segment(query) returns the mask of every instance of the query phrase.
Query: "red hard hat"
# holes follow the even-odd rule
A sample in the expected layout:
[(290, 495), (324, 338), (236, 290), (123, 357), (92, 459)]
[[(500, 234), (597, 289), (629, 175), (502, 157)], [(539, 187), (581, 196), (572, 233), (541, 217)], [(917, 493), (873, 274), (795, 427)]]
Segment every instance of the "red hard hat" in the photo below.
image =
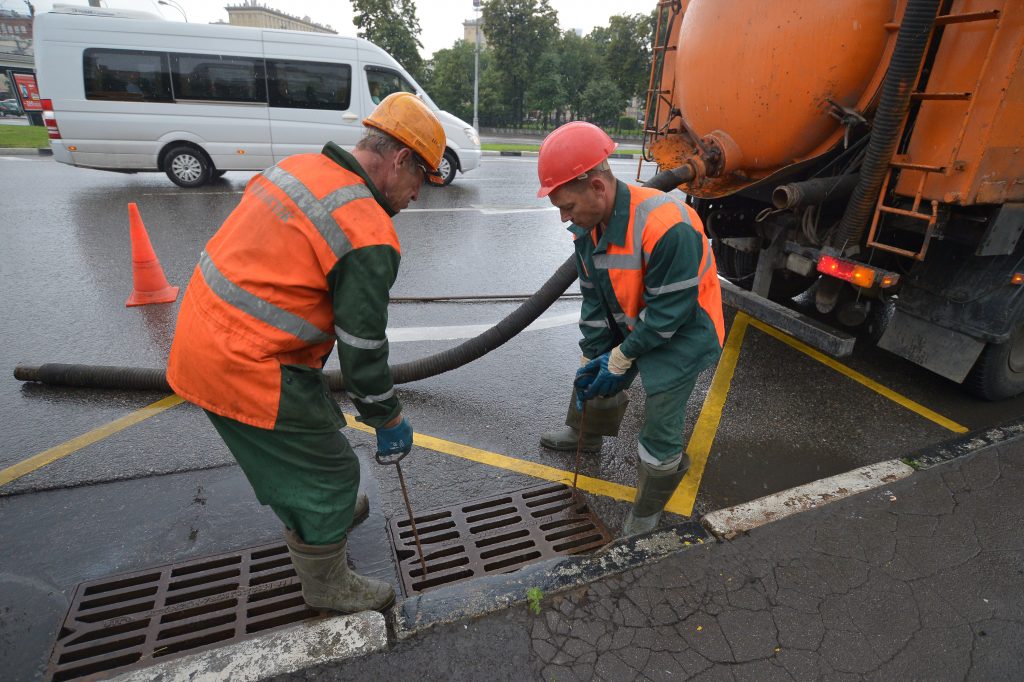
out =
[(618, 146), (602, 129), (590, 123), (579, 121), (574, 121), (561, 126), (548, 135), (541, 144), (538, 161), (538, 175), (541, 187), (537, 194), (541, 198), (547, 196), (559, 186), (576, 178), (593, 168), (606, 159)]

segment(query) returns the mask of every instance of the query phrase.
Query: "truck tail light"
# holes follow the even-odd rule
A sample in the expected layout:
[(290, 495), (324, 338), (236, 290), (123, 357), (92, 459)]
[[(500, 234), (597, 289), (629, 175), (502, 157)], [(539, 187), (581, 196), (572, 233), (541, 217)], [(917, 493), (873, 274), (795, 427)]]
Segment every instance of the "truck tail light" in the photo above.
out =
[(47, 129), (49, 139), (61, 139), (61, 138), (51, 99), (42, 99), (41, 103), (43, 110), (42, 114), (44, 123)]
[(881, 288), (887, 288), (899, 283), (899, 274), (886, 271), (849, 260), (826, 255), (821, 255), (818, 260), (817, 269), (820, 273), (840, 279), (861, 287), (869, 288), (877, 284)]

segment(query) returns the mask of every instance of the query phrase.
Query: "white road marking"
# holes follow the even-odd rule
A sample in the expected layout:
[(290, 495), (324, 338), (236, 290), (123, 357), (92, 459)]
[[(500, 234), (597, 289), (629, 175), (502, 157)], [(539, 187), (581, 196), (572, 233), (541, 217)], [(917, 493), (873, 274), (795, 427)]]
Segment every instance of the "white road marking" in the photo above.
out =
[(526, 208), (492, 208), (480, 206), (472, 206), (470, 207), (450, 207), (420, 208), (404, 209), (400, 214), (422, 212), (479, 212), (485, 215), (520, 213), (553, 211), (557, 210), (554, 206)]
[[(463, 325), (436, 327), (411, 327), (389, 328), (387, 334), (390, 343), (463, 339), (474, 337), (494, 326), (495, 322), (491, 323), (472, 325)], [(579, 312), (575, 312), (567, 314), (545, 317), (536, 320), (526, 328), (527, 332), (553, 328), (577, 323), (579, 319)]]
[(18, 161), (28, 161), (31, 159), (18, 156), (2, 156), (1, 158), (5, 160)]
[(239, 195), (243, 194), (243, 190), (233, 191), (221, 191), (199, 192), (172, 191), (155, 192), (151, 193), (142, 193), (142, 196), (173, 196), (178, 197), (182, 196), (205, 195)]

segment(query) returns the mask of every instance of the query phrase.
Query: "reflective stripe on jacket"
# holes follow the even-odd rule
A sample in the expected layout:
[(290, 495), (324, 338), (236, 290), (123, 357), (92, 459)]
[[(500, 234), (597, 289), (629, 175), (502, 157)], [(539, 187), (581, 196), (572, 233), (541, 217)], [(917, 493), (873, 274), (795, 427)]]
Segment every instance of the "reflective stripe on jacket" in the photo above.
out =
[(656, 393), (673, 387), (718, 360), (725, 335), (720, 291), (714, 257), (699, 217), (691, 207), (658, 190), (618, 183), (612, 216), (602, 234), (573, 225), (569, 229), (576, 237), (577, 264), (583, 298), (580, 327), (584, 337), (580, 344), (584, 355), (591, 358), (610, 349), (616, 342), (608, 324), (613, 321), (622, 337), (621, 350), (627, 357), (636, 358), (647, 393)]
[[(383, 376), (365, 390), (356, 389), (354, 397), (396, 402), (387, 369), (386, 309), (373, 337), (359, 336), (339, 326), (330, 282), (340, 261), (358, 250), (384, 246), (393, 254), (393, 267), (381, 269), (383, 281), (371, 283), (386, 293), (394, 281), (400, 246), (389, 216), (361, 175), (320, 153), (292, 156), (251, 179), (241, 201), (204, 249), (183, 300), (168, 365), (168, 380), (177, 394), (217, 414), (261, 428), (328, 429), (345, 423), (320, 371), (333, 348), (336, 335), (343, 344), (373, 353), (374, 363), (383, 365)], [(285, 400), (286, 394), (301, 396), (301, 406)]]

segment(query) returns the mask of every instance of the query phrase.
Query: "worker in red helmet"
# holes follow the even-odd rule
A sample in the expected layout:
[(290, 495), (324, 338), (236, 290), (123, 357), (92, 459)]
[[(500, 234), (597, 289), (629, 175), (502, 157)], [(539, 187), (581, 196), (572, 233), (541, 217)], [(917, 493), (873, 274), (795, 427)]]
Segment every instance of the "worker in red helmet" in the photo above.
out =
[(582, 365), (577, 372), (565, 428), (542, 434), (541, 445), (558, 450), (576, 450), (580, 437), (585, 451), (601, 450), (602, 435), (616, 435), (625, 407), (625, 390), (639, 372), (646, 393), (645, 418), (638, 437), (638, 491), (622, 532), (627, 536), (652, 530), (689, 466), (683, 440), (686, 405), (699, 374), (718, 360), (725, 335), (721, 296), (713, 254), (697, 212), (680, 200), (658, 190), (629, 185), (615, 179), (606, 160), (617, 145), (596, 125), (573, 121), (553, 131), (542, 143), (538, 159), (539, 197), (548, 197), (573, 235), (581, 294)]
[(348, 529), (368, 514), (367, 496), (359, 491), (359, 459), (340, 430), (347, 423), (321, 369), (336, 347), (346, 390), (364, 423), (376, 430), (378, 461), (393, 461), (411, 452), (414, 432), (404, 415), (388, 366), (387, 307), (402, 256), (392, 217), (416, 199), (425, 179), (438, 185), (445, 142), (444, 130), (433, 112), (415, 95), (402, 92), (387, 96), (363, 122), (366, 133), (350, 153), (329, 142), (321, 153), (293, 155), (250, 179), (237, 206), (205, 247), (182, 302), (168, 363), (167, 380), (179, 396), (203, 408), (252, 486), (259, 503), (269, 506), (285, 526), (285, 540), (307, 605), (347, 613), (388, 607), (396, 597), (391, 584), (354, 573), (347, 564)]

